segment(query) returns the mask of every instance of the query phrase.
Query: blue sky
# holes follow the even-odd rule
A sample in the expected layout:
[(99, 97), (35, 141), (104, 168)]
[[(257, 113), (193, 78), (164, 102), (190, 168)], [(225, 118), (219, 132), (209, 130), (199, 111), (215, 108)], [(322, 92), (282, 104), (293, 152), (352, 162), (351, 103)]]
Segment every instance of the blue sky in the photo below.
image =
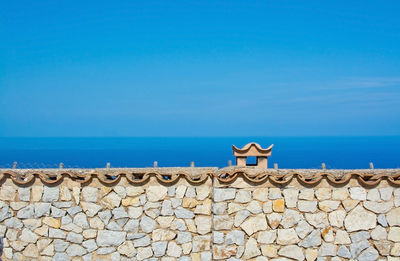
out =
[(0, 12), (0, 136), (298, 136), (321, 135), (400, 135), (400, 1), (329, 1), (42, 1), (33, 1), (3, 1)]

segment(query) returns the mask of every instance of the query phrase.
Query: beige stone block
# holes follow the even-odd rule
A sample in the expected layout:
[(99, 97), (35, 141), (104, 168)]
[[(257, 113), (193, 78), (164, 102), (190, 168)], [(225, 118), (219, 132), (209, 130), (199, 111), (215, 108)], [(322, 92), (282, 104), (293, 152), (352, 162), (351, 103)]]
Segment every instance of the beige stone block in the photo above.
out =
[(277, 239), (277, 243), (281, 245), (289, 245), (296, 244), (300, 241), (295, 230), (292, 228), (288, 229), (279, 229), (277, 230), (278, 234)]
[(253, 199), (258, 200), (264, 202), (268, 200), (268, 188), (258, 188), (253, 191)]
[(285, 200), (283, 199), (278, 199), (273, 201), (273, 210), (276, 212), (284, 212), (285, 208)]
[(307, 261), (313, 261), (317, 259), (318, 255), (318, 251), (317, 249), (307, 248), (305, 251), (305, 257)]
[(111, 192), (105, 197), (101, 200), (101, 205), (109, 209), (113, 209), (119, 207), (120, 204), (122, 199), (114, 192)]
[(327, 214), (323, 212), (319, 212), (314, 214), (307, 213), (306, 212), (305, 217), (308, 223), (316, 228), (324, 228), (328, 226), (329, 226), (328, 217), (327, 219)]
[(350, 238), (347, 232), (343, 230), (337, 230), (336, 233), (335, 237), (334, 244), (339, 245), (343, 245), (350, 244), (351, 242)]
[(80, 187), (73, 187), (72, 189), (72, 193), (75, 203), (78, 205), (80, 201), (80, 195), (81, 191)]
[(87, 202), (81, 202), (81, 206), (83, 210), (88, 217), (92, 217), (96, 215), (102, 208), (101, 206), (95, 203)]
[(400, 226), (400, 208), (397, 208), (393, 209), (386, 214), (386, 219), (390, 227), (391, 226)]
[(213, 218), (213, 226), (214, 230), (228, 230), (232, 228), (234, 222), (233, 217), (231, 217), (228, 215), (214, 215)]
[(184, 196), (186, 192), (187, 188), (187, 186), (182, 185), (178, 185), (180, 186), (177, 186), (175, 193), (175, 197), (179, 199), (182, 199)]
[(365, 208), (375, 213), (379, 214), (383, 213), (387, 213), (389, 210), (393, 208), (393, 202), (389, 201), (385, 202), (384, 202), (364, 201), (363, 204), (364, 208)]
[(236, 203), (229, 203), (228, 206), (228, 214), (231, 214), (241, 210), (245, 208), (243, 205)]
[[(19, 241), (12, 241), (11, 240), (10, 245), (15, 251), (19, 252), (22, 251), (25, 247), (26, 245), (27, 247), (28, 243), (24, 242), (17, 240)], [(23, 260), (25, 259), (20, 259)]]
[(400, 227), (390, 227), (389, 230), (389, 232), (387, 236), (388, 236), (388, 240), (395, 242), (400, 242)]
[(129, 218), (134, 219), (136, 219), (140, 217), (143, 213), (143, 208), (141, 207), (128, 207), (128, 214)]
[(10, 206), (12, 209), (17, 211), (25, 207), (30, 203), (27, 202), (10, 202)]
[(315, 194), (318, 200), (326, 200), (331, 199), (331, 196), (332, 192), (331, 188), (320, 188), (316, 190)]
[(262, 206), (260, 202), (256, 201), (251, 201), (253, 202), (250, 202), (248, 206), (245, 208), (248, 210), (253, 214), (258, 214), (263, 212), (262, 210)]
[(126, 256), (130, 258), (134, 256), (136, 253), (136, 248), (135, 250), (133, 243), (131, 241), (127, 241), (123, 243), (123, 244), (118, 247), (118, 252), (121, 254)]
[(278, 252), (279, 255), (301, 261), (305, 258), (302, 250), (303, 249), (296, 245), (289, 245), (287, 246), (281, 247)]
[(37, 228), (41, 226), (42, 224), (42, 219), (39, 219), (34, 218), (30, 219), (26, 219), (21, 221), (24, 223), (25, 227), (26, 227), (32, 230)]
[(100, 186), (99, 193), (99, 198), (102, 198), (107, 195), (112, 191), (112, 187), (102, 186)]
[(339, 207), (340, 203), (339, 201), (328, 200), (324, 200), (319, 202), (319, 209), (325, 212), (330, 212), (335, 210)]
[(263, 214), (259, 214), (256, 216), (250, 217), (245, 220), (240, 226), (247, 234), (247, 235), (251, 236), (253, 234), (258, 231), (265, 230), (268, 228), (268, 227), (265, 215)]
[(268, 195), (269, 199), (273, 200), (282, 198), (281, 190), (280, 188), (272, 187), (270, 189), (269, 187)]
[(158, 218), (156, 219), (159, 224), (161, 228), (168, 228), (170, 227), (172, 222), (174, 218), (174, 216), (158, 216), (160, 217), (156, 217)]
[(43, 192), (43, 186), (35, 185), (33, 186), (32, 187), (32, 201), (37, 202), (41, 200)]
[(150, 247), (144, 247), (140, 248), (137, 248), (137, 252), (136, 259), (139, 260), (144, 260), (151, 257), (153, 254), (152, 248)]
[(305, 189), (301, 189), (299, 195), (299, 199), (304, 200), (313, 200), (314, 198), (314, 191), (313, 189), (303, 188)]
[(347, 231), (350, 232), (361, 230), (365, 230), (372, 229), (376, 226), (376, 223), (377, 219), (375, 214), (366, 210), (360, 206), (358, 206), (352, 210), (346, 217), (344, 221), (344, 224)]
[(201, 236), (194, 236), (192, 242), (193, 246), (192, 251), (194, 252), (198, 252), (209, 251), (211, 248), (211, 236), (209, 235), (203, 235)]
[(279, 225), (282, 219), (282, 215), (278, 213), (272, 213), (267, 215), (268, 223), (271, 227), (272, 229), (276, 229)]
[(394, 256), (400, 256), (400, 243), (395, 243), (391, 249), (390, 254)]
[(378, 190), (379, 189), (373, 188), (375, 189), (370, 189), (367, 194), (367, 200), (372, 201), (381, 201), (380, 194)]
[(135, 197), (139, 196), (145, 192), (143, 188), (144, 187), (134, 186), (127, 186), (126, 189), (126, 193), (128, 197)]
[(346, 215), (346, 212), (343, 210), (336, 210), (329, 213), (329, 221), (332, 226), (337, 227), (339, 228), (343, 226), (344, 219)]
[[(113, 191), (122, 199), (126, 197), (127, 193), (126, 195), (126, 191), (125, 186), (122, 186), (122, 184), (120, 185), (116, 185), (118, 186), (113, 187)], [(166, 187), (162, 186), (162, 187), (166, 189)], [(158, 186), (160, 186), (159, 184)]]
[(281, 226), (282, 224), (283, 228), (289, 228), (295, 226), (299, 221), (303, 219), (303, 215), (299, 212), (296, 210), (290, 209), (286, 209), (284, 213), (281, 222)]
[(367, 192), (366, 192), (365, 188), (361, 187), (350, 187), (349, 189), (350, 193), (350, 197), (355, 200), (366, 200), (367, 196)]
[(4, 257), (11, 260), (13, 256), (13, 252), (12, 248), (7, 247), (3, 249), (4, 255)]
[(250, 237), (247, 242), (245, 247), (245, 251), (244, 252), (243, 257), (245, 260), (261, 255), (261, 252), (258, 246), (256, 239)]
[(201, 257), (200, 253), (192, 253), (190, 256), (192, 261), (201, 261)]
[(213, 258), (216, 260), (225, 260), (236, 254), (236, 246), (234, 245), (214, 245), (213, 248)]
[(290, 188), (288, 189), (284, 189), (283, 192), (284, 197), (286, 205), (289, 208), (296, 208), (297, 204), (299, 191), (298, 189)]
[(304, 212), (316, 212), (317, 210), (317, 201), (299, 200), (297, 204), (298, 204), (298, 207), (299, 211)]
[(361, 201), (357, 200), (347, 199), (342, 201), (342, 204), (346, 211), (348, 212), (353, 209), (353, 208), (357, 206), (357, 204)]
[(207, 216), (199, 215), (195, 217), (195, 223), (197, 228), (197, 232), (202, 235), (206, 234), (210, 232), (211, 232), (212, 220), (213, 219), (209, 216)]
[(93, 229), (86, 229), (88, 230), (83, 230), (83, 235), (85, 239), (89, 239), (96, 238), (97, 234), (97, 230)]
[(49, 245), (44, 249), (40, 252), (40, 254), (46, 256), (53, 257), (55, 253), (54, 250), (54, 246), (55, 245), (51, 244)]
[(0, 200), (9, 201), (14, 201), (16, 196), (16, 188), (12, 186), (4, 185), (3, 184), (0, 188)]
[(338, 200), (342, 201), (343, 200), (348, 199), (349, 195), (348, 189), (346, 188), (334, 188), (332, 191), (332, 200)]
[[(75, 186), (75, 188), (79, 188), (80, 190), (81, 184), (81, 183), (75, 181), (70, 179), (64, 179), (64, 183), (62, 184), (65, 184), (71, 191)], [(101, 187), (105, 187), (103, 186), (101, 185)]]
[(381, 188), (379, 189), (380, 195), (382, 200), (386, 201), (391, 200), (393, 192), (393, 188), (391, 187), (384, 187), (386, 188)]
[(263, 212), (267, 214), (270, 213), (272, 213), (272, 201), (268, 201), (267, 203), (266, 201), (263, 205)]
[(39, 235), (42, 236), (47, 236), (48, 234), (48, 226), (46, 225), (44, 225), (40, 227), (35, 229), (34, 232)]
[(182, 202), (182, 206), (186, 208), (193, 208), (202, 203), (198, 201), (194, 198), (188, 198), (184, 197)]
[(189, 232), (196, 233), (197, 231), (196, 224), (195, 226), (194, 220), (190, 219), (185, 219), (185, 221), (187, 228)]
[(146, 190), (146, 195), (148, 200), (152, 202), (154, 202), (162, 200), (167, 196), (168, 189), (164, 186), (159, 185), (157, 186), (149, 186)]
[(38, 258), (39, 256), (39, 252), (35, 244), (29, 244), (24, 250), (22, 253), (25, 257), (34, 258)]
[(388, 256), (390, 253), (392, 246), (393, 243), (389, 241), (385, 240), (380, 240), (378, 241), (374, 241), (375, 248), (377, 249), (380, 254), (380, 255), (384, 256)]
[(201, 201), (202, 200), (206, 199), (210, 194), (211, 188), (209, 185), (201, 185), (197, 187), (196, 188), (196, 199)]
[(60, 228), (61, 227), (61, 223), (60, 219), (58, 219), (50, 217), (44, 217), (43, 219), (43, 223), (49, 226), (50, 227), (56, 228)]
[(128, 197), (123, 199), (122, 198), (121, 204), (126, 207), (131, 206), (139, 206), (140, 204), (140, 198), (138, 197)]
[(278, 252), (279, 246), (275, 245), (261, 245), (261, 249), (262, 255), (270, 258), (274, 258), (278, 256)]
[(153, 229), (152, 235), (151, 237), (153, 241), (169, 241), (174, 239), (176, 235), (176, 233), (168, 229), (155, 229), (154, 231)]
[(100, 218), (96, 216), (97, 217), (92, 218), (89, 220), (89, 224), (90, 228), (95, 229), (101, 230), (104, 229), (105, 225), (104, 224)]
[(68, 201), (72, 200), (72, 198), (71, 193), (68, 187), (66, 186), (61, 186), (60, 189), (60, 200), (63, 201)]
[(184, 255), (187, 255), (191, 252), (192, 248), (192, 244), (193, 243), (190, 242), (182, 244), (182, 251)]
[(334, 237), (333, 232), (331, 227), (327, 227), (321, 231), (321, 235), (323, 238), (325, 242), (332, 242), (334, 241)]
[(274, 242), (276, 238), (276, 230), (267, 230), (265, 231), (259, 231), (258, 234), (257, 238), (257, 242), (261, 244), (270, 244), (274, 243)]
[(207, 199), (203, 201), (202, 204), (196, 206), (196, 207), (194, 211), (195, 214), (211, 215), (212, 202), (211, 199)]

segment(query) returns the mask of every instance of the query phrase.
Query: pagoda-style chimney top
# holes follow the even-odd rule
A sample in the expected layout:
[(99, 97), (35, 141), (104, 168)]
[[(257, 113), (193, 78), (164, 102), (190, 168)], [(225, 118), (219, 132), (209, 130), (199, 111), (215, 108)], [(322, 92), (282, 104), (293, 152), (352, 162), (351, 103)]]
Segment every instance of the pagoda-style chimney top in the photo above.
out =
[[(248, 166), (255, 166), (261, 168), (266, 168), (268, 167), (268, 163), (267, 158), (271, 155), (273, 144), (269, 146), (270, 147), (264, 149), (257, 143), (252, 142), (247, 144), (240, 149), (238, 148), (234, 145), (232, 145), (233, 153), (236, 158), (236, 165), (241, 167)], [(250, 156), (255, 156), (257, 160), (255, 165), (247, 164), (247, 157), (252, 157)]]

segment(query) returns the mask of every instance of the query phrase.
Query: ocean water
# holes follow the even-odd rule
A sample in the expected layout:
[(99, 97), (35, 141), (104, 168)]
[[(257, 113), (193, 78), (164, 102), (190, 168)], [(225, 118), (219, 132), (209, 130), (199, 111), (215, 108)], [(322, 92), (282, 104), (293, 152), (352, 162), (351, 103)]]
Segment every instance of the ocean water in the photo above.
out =
[(374, 163), (375, 168), (400, 168), (400, 136), (383, 137), (170, 137), (166, 138), (160, 137), (95, 138), (0, 138), (0, 168), (11, 167), (14, 161), (18, 162), (18, 168), (48, 168), (57, 167), (61, 161), (65, 167), (81, 168), (104, 167), (108, 161), (112, 167), (151, 167), (154, 161), (158, 161), (159, 167), (184, 166), (189, 166), (191, 161), (194, 161), (196, 166), (211, 166), (222, 167), (227, 166), (229, 160), (235, 162), (232, 153), (232, 144), (240, 147), (250, 142), (257, 142), (264, 148), (274, 143), (272, 155), (269, 159), (269, 167), (278, 162), (280, 168), (320, 168), (322, 162), (326, 163), (327, 168), (342, 168), (346, 169), (361, 168), (369, 168), (369, 161)]

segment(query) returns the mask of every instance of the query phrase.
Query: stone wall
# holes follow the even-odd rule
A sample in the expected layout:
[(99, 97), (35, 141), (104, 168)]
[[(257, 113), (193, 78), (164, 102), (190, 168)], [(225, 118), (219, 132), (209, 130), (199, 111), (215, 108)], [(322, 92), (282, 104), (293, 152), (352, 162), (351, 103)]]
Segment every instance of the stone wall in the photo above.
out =
[(277, 173), (273, 173), (274, 178), (269, 178), (263, 173), (252, 174), (251, 168), (224, 179), (225, 172), (210, 168), (196, 176), (196, 167), (184, 173), (165, 176), (171, 171), (158, 172), (151, 170), (147, 178), (137, 182), (126, 175), (111, 175), (110, 184), (94, 175), (89, 179), (64, 174), (57, 171), (47, 171), (45, 179), (37, 170), (31, 179), (24, 172), (0, 171), (0, 236), (4, 237), (4, 247), (3, 260), (207, 260), (349, 260), (400, 260), (400, 190), (393, 182), (400, 173), (396, 169), (383, 178), (371, 176), (371, 172), (366, 170), (366, 181), (380, 180), (368, 187), (355, 176), (339, 184), (332, 183), (326, 176), (310, 185), (297, 178), (282, 179)]
[(378, 186), (371, 188), (362, 187), (357, 180), (353, 179), (344, 186), (336, 187), (323, 180), (316, 187), (305, 187), (295, 180), (286, 186), (278, 187), (268, 183), (260, 185), (251, 185), (239, 178), (228, 186), (217, 183), (214, 192), (213, 218), (214, 222), (214, 259), (226, 259), (232, 256), (231, 260), (247, 260), (251, 259), (262, 260), (281, 258), (300, 260), (345, 260), (349, 259), (364, 260), (374, 260), (381, 259), (400, 260), (400, 219), (400, 189), (391, 187), (387, 182), (381, 182)]

